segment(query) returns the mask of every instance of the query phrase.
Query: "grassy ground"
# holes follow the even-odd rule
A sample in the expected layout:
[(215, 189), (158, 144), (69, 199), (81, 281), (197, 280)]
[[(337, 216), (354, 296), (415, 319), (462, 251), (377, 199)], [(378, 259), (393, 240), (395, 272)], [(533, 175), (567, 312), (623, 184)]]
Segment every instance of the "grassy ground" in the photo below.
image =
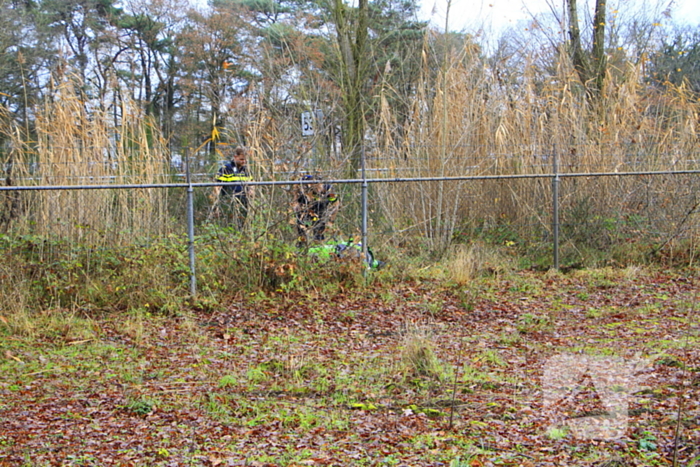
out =
[[(665, 271), (631, 268), (562, 273), (508, 273), (458, 284), (432, 276), (429, 269), (422, 276), (391, 283), (380, 281), (354, 290), (245, 296), (208, 312), (189, 312), (166, 317), (149, 313), (148, 308), (96, 318), (65, 310), (37, 313), (27, 318), (34, 323), (33, 332), (23, 333), (0, 313), (0, 466), (89, 465), (162, 466), (199, 465), (300, 466), (304, 465), (509, 466), (633, 466), (674, 465), (700, 465), (700, 358), (697, 296), (700, 277), (696, 271)], [(588, 364), (589, 371), (575, 377), (576, 390), (558, 393), (565, 385), (555, 378)], [(615, 380), (615, 367), (598, 368), (599, 362), (637, 366)], [(605, 431), (616, 411), (621, 428)], [(593, 440), (578, 430), (584, 423), (593, 430)], [(605, 405), (612, 394), (625, 405)], [(557, 358), (572, 354), (569, 364)]]

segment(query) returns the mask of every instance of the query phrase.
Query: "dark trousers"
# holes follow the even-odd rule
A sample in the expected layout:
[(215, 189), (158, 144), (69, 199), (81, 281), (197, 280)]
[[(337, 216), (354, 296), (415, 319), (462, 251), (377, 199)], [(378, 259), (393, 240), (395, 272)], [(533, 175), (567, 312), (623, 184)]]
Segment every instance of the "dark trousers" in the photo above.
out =
[(296, 218), (296, 224), (298, 236), (298, 241), (301, 243), (305, 243), (309, 241), (321, 241), (325, 240), (325, 232), (327, 224), (327, 220), (325, 216), (317, 217), (314, 213), (306, 212), (298, 212)]
[(249, 204), (247, 196), (243, 193), (228, 194), (222, 193), (220, 200), (220, 206), (223, 215), (230, 225), (235, 225), (238, 229), (242, 229), (245, 223), (248, 214)]

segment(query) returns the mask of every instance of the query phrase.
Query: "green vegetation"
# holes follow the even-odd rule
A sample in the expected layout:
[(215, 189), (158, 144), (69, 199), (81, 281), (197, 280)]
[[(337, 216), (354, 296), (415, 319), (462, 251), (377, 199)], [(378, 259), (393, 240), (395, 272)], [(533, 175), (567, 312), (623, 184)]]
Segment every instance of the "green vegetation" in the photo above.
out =
[[(180, 239), (184, 254), (187, 204), (185, 188), (116, 189), (123, 185), (151, 186), (183, 181), (181, 161), (188, 160), (195, 182), (209, 182), (230, 145), (248, 146), (253, 179), (279, 182), (309, 171), (339, 179), (358, 170), (358, 156), (364, 153), (372, 178), (548, 175), (552, 171), (555, 155), (561, 173), (697, 170), (697, 128), (697, 71), (690, 65), (697, 54), (698, 35), (691, 30), (668, 35), (651, 12), (632, 18), (619, 11), (611, 33), (589, 50), (582, 30), (575, 44), (542, 35), (555, 28), (539, 27), (505, 36), (491, 57), (472, 34), (434, 31), (412, 18), (418, 4), (382, 2), (350, 8), (337, 1), (302, 9), (286, 1), (273, 16), (253, 2), (214, 2), (206, 12), (190, 12), (185, 4), (164, 12), (161, 5), (140, 5), (137, 12), (109, 1), (19, 3), (0, 0), (8, 19), (0, 35), (7, 67), (0, 74), (0, 159), (6, 186), (115, 186), (115, 190), (3, 191), (0, 195), (0, 226), (11, 239), (24, 238), (44, 264), (73, 260), (71, 274), (80, 274), (88, 253), (116, 247), (139, 248), (172, 236)], [(552, 262), (551, 186), (540, 179), (475, 180), (369, 184), (370, 245), (381, 255), (453, 257), (450, 277), (456, 284), (468, 284), (475, 275), (499, 274), (516, 261), (521, 268), (549, 269)], [(691, 265), (698, 257), (697, 176), (692, 174), (645, 177), (574, 177), (560, 180), (560, 263), (565, 268), (623, 267), (648, 264)], [(257, 187), (244, 240), (265, 249), (248, 281), (286, 290), (300, 277), (284, 259), (290, 252), (269, 243), (293, 243), (289, 187)], [(227, 226), (209, 189), (194, 189), (195, 231), (206, 242), (218, 236), (219, 252), (198, 252), (200, 264), (240, 250), (218, 227)], [(337, 191), (343, 207), (327, 238), (341, 240), (359, 235), (359, 185), (342, 184)], [(300, 113), (314, 110), (323, 116), (314, 135), (299, 135)], [(55, 251), (73, 249), (78, 258), (53, 257)], [(95, 49), (86, 50), (85, 37), (96, 37)], [(69, 57), (54, 52), (71, 43)], [(29, 41), (20, 54), (16, 40)], [(54, 293), (70, 296), (71, 288)], [(337, 140), (328, 136), (338, 128)]]
[[(286, 2), (214, 1), (203, 11), (149, 2), (0, 0), (0, 171), (5, 189), (0, 197), (0, 457), (15, 465), (438, 465), (666, 465), (675, 455), (688, 465), (697, 463), (697, 311), (700, 218), (698, 212), (698, 33), (661, 28), (651, 13), (610, 18), (597, 11), (595, 30), (574, 31), (575, 1), (563, 19), (571, 35), (548, 35), (546, 24), (504, 36), (489, 53), (473, 34), (434, 30), (414, 19), (416, 2)], [(197, 296), (191, 295), (187, 190), (172, 184), (182, 182), (185, 161), (194, 182), (208, 182), (233, 145), (248, 146), (253, 180), (287, 181), (307, 172), (333, 179), (356, 175), (363, 155), (370, 175), (388, 180), (369, 184), (369, 244), (386, 268), (369, 271), (354, 257), (317, 263), (296, 241), (289, 186), (257, 186), (244, 228), (233, 228), (205, 183), (192, 188)], [(631, 394), (628, 429), (618, 442), (580, 440), (542, 407), (541, 364), (558, 353), (623, 359), (642, 354), (654, 362), (650, 391)], [(359, 184), (336, 185), (342, 209), (325, 237), (339, 241), (359, 238)], [(552, 271), (552, 174), (555, 164), (561, 174), (687, 171), (673, 175), (562, 177), (559, 184), (560, 271)], [(580, 395), (561, 402), (559, 417), (575, 420), (607, 414), (586, 381)], [(299, 134), (300, 113), (313, 113), (314, 135)], [(448, 180), (413, 183), (388, 182), (401, 178), (442, 177)]]
[[(52, 277), (54, 287), (26, 288), (24, 303), (35, 303), (34, 313), (5, 303), (0, 314), (0, 418), (0, 454), (28, 466), (50, 464), (56, 456), (78, 463), (105, 464), (110, 459), (142, 465), (195, 464), (199, 462), (264, 462), (290, 467), (318, 459), (333, 465), (443, 465), (492, 461), (504, 464), (548, 462), (565, 457), (589, 463), (617, 459), (628, 464), (662, 465), (673, 453), (676, 420), (659, 414), (677, 413), (677, 400), (686, 398), (680, 414), (679, 446), (691, 444), (697, 425), (694, 386), (680, 383), (691, 380), (700, 365), (692, 351), (699, 340), (694, 304), (697, 270), (613, 269), (548, 273), (504, 269), (495, 276), (488, 272), (472, 277), (475, 300), (464, 306), (462, 286), (447, 272), (454, 259), (448, 258), (429, 271), (424, 267), (386, 268), (359, 282), (290, 257), (300, 278), (285, 292), (267, 282), (249, 282), (247, 288), (211, 287), (204, 298), (193, 300), (175, 286), (181, 279), (161, 285), (135, 282), (140, 275), (130, 271), (131, 260), (125, 254), (110, 275), (118, 285), (121, 277), (131, 277), (131, 295), (149, 303), (119, 299), (116, 306), (91, 304), (87, 298), (108, 296), (106, 292), (87, 294), (81, 282), (76, 282), (72, 304), (56, 294), (64, 274), (56, 268)], [(579, 396), (562, 401), (558, 414), (542, 409), (542, 363), (557, 353), (628, 359), (645, 357), (652, 363), (640, 388), (613, 387), (614, 394), (628, 396), (628, 427), (619, 440), (589, 442), (560, 421), (606, 414), (589, 381), (578, 382)], [(173, 291), (165, 308), (151, 290), (162, 287)], [(164, 260), (147, 249), (138, 252), (144, 263)], [(232, 280), (243, 284), (245, 270), (224, 269)], [(684, 463), (698, 456), (688, 449), (677, 451)], [(322, 278), (334, 285), (326, 289), (312, 285)], [(431, 301), (443, 304), (438, 311), (425, 306)], [(331, 270), (349, 265), (329, 263)], [(21, 409), (22, 421), (11, 415)]]

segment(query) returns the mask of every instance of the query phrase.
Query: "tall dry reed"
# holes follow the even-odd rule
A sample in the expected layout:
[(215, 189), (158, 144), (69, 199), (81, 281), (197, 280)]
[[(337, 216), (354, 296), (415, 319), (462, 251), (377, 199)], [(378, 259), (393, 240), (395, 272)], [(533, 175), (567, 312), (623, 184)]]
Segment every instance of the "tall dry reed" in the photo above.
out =
[(36, 142), (28, 145), (20, 132), (11, 133), (15, 165), (15, 184), (60, 187), (66, 188), (20, 193), (21, 207), (13, 216), (11, 223), (15, 232), (37, 234), (97, 246), (132, 242), (137, 238), (166, 234), (168, 230), (168, 191), (164, 189), (75, 189), (74, 187), (151, 184), (167, 182), (169, 170), (169, 154), (156, 125), (130, 102), (124, 101), (116, 112), (112, 109), (95, 108), (83, 98), (75, 82), (68, 79), (54, 84), (49, 97), (37, 113), (35, 124)]
[[(561, 173), (661, 171), (698, 168), (698, 138), (697, 119), (700, 109), (697, 99), (686, 88), (656, 87), (646, 84), (642, 65), (625, 64), (624, 68), (609, 74), (604, 92), (594, 102), (587, 97), (571, 65), (562, 53), (555, 75), (543, 78), (526, 67), (515, 86), (504, 89), (489, 65), (467, 43), (463, 50), (455, 51), (447, 64), (437, 74), (426, 70), (413, 103), (413, 117), (402, 140), (395, 138), (396, 119), (387, 105), (382, 106), (378, 138), (382, 164), (391, 167), (391, 176), (442, 176), (547, 174), (553, 172), (555, 155)], [(457, 229), (464, 226), (515, 225), (522, 237), (540, 236), (551, 231), (551, 181), (533, 180), (438, 182), (415, 184), (381, 184), (379, 199), (390, 230), (396, 232), (416, 232), (432, 240), (434, 247), (447, 247)], [(638, 177), (587, 177), (564, 179), (561, 184), (561, 207), (565, 221), (576, 223), (577, 208), (584, 202), (591, 217), (603, 218), (637, 215), (645, 217), (645, 228), (659, 229), (658, 238), (673, 234), (672, 228), (695, 206), (693, 193), (698, 189), (697, 177), (656, 178)]]

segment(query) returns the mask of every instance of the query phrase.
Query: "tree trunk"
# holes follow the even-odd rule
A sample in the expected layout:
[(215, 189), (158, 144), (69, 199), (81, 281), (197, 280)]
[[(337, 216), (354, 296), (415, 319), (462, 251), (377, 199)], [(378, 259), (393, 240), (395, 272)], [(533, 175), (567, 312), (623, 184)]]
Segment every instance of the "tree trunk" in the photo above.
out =
[(569, 34), (571, 51), (570, 51), (574, 67), (581, 81), (585, 86), (590, 77), (590, 73), (587, 58), (583, 50), (579, 26), (578, 22), (577, 5), (576, 0), (567, 0), (568, 11), (569, 15)]
[(602, 91), (607, 70), (607, 63), (605, 53), (605, 28), (607, 0), (596, 0), (593, 30), (593, 41), (590, 54), (583, 50), (578, 22), (577, 4), (576, 0), (567, 0), (569, 20), (570, 53), (574, 67), (587, 92), (588, 98), (597, 98)]
[(598, 93), (602, 93), (606, 71), (605, 40), (606, 4), (607, 0), (597, 0), (594, 21), (594, 30), (592, 50), (593, 73), (595, 77), (595, 89)]
[(343, 136), (343, 145), (350, 157), (350, 176), (356, 175), (361, 165), (363, 139), (365, 130), (363, 96), (363, 87), (365, 83), (366, 67), (367, 60), (365, 56), (368, 31), (367, 0), (359, 0), (354, 31), (352, 29), (353, 22), (348, 18), (349, 10), (342, 0), (335, 0), (333, 8), (333, 14), (336, 26), (337, 37), (340, 54), (340, 66), (341, 84), (345, 114), (345, 122)]

